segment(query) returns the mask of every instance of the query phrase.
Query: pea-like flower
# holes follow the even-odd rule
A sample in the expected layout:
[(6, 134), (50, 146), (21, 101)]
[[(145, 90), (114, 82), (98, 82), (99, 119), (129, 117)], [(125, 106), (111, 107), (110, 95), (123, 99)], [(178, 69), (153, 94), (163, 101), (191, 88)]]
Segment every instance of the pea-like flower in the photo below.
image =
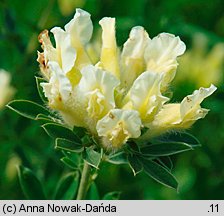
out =
[(15, 89), (10, 85), (11, 77), (9, 73), (2, 69), (0, 69), (0, 109), (2, 109), (6, 104), (13, 96), (15, 92)]
[[(204, 117), (209, 111), (200, 107), (200, 103), (208, 96), (212, 94), (217, 88), (213, 85), (209, 88), (201, 88), (190, 95), (184, 98), (180, 104), (174, 103), (168, 103), (169, 98), (163, 95), (174, 78), (178, 64), (177, 57), (183, 54), (186, 48), (184, 43), (180, 38), (168, 33), (162, 33), (151, 39), (143, 27), (137, 26), (132, 28), (128, 39), (124, 44), (122, 49), (118, 48), (116, 41), (115, 30), (115, 19), (106, 17), (102, 19), (99, 23), (102, 28), (102, 37), (101, 52), (98, 57), (99, 61), (95, 64), (91, 59), (96, 59), (96, 56), (92, 57), (91, 53), (95, 55), (98, 52), (88, 52), (93, 30), (93, 26), (90, 18), (90, 14), (78, 8), (74, 17), (63, 29), (56, 27), (51, 29), (56, 43), (55, 48), (52, 44), (47, 30), (43, 31), (39, 37), (43, 49), (42, 53), (38, 52), (38, 60), (42, 74), (46, 81), (41, 84), (44, 92), (49, 101), (48, 106), (59, 113), (66, 124), (71, 127), (75, 126), (84, 127), (96, 137), (104, 148), (117, 149), (122, 147), (130, 138), (134, 139), (138, 138), (145, 139), (162, 134), (170, 130), (177, 129), (185, 129), (189, 127), (197, 120)], [(141, 137), (141, 129), (148, 128), (150, 129)]]
[(197, 120), (205, 117), (209, 110), (207, 109), (201, 108), (200, 104), (204, 99), (212, 94), (216, 89), (217, 88), (213, 85), (212, 85), (208, 88), (200, 88), (199, 90), (195, 90), (192, 95), (190, 95), (184, 98), (181, 103), (179, 103), (165, 104), (159, 112), (155, 117), (155, 118), (151, 123), (147, 125), (150, 129), (150, 131), (146, 132), (142, 137), (142, 139), (144, 139), (156, 136), (168, 131), (178, 129), (186, 129), (190, 127)]

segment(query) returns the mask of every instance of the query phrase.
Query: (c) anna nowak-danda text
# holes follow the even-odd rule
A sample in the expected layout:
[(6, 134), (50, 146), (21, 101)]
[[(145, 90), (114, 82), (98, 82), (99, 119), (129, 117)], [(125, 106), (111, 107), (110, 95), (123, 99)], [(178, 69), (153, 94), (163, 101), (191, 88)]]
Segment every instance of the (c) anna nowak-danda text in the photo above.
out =
[(16, 208), (19, 210), (17, 212), (25, 213), (44, 212), (51, 212), (55, 213), (60, 212), (117, 212), (117, 210), (116, 206), (110, 204), (106, 204), (102, 203), (99, 205), (95, 205), (88, 203), (84, 204), (66, 205), (57, 205), (53, 204), (41, 205), (28, 205), (22, 204)]

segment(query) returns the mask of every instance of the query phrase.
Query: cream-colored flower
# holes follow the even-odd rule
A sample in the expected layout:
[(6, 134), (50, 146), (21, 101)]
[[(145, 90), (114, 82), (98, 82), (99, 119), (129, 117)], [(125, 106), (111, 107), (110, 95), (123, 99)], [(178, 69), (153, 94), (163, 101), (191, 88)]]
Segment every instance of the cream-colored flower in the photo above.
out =
[(178, 64), (176, 59), (185, 52), (186, 47), (184, 43), (181, 41), (179, 37), (175, 37), (174, 35), (166, 33), (162, 33), (155, 37), (151, 40), (148, 41), (148, 44), (146, 48), (145, 55), (145, 59), (147, 66), (147, 70), (154, 71), (160, 73), (165, 73), (163, 78), (162, 87), (163, 91), (164, 91), (175, 76)]
[(104, 144), (106, 148), (118, 148), (123, 144), (130, 138), (137, 138), (140, 136), (141, 132), (140, 127), (141, 129), (141, 120), (137, 111), (131, 110), (113, 109), (111, 110), (110, 110), (108, 114), (100, 120), (98, 122), (96, 128), (99, 136), (102, 136), (104, 141), (103, 144)]
[(67, 24), (65, 26), (65, 30), (71, 37), (71, 42), (77, 53), (77, 58), (75, 63), (77, 68), (80, 70), (82, 67), (87, 65), (91, 63), (86, 52), (85, 47), (91, 38), (93, 29), (92, 22), (90, 18), (90, 14), (89, 13), (85, 11), (80, 9), (76, 9), (76, 12), (73, 19)]
[[(71, 70), (75, 63), (76, 57), (76, 50), (72, 47), (71, 40), (71, 36), (62, 29), (58, 27), (54, 27), (56, 28), (51, 29), (51, 31), (54, 35), (55, 40), (56, 44), (56, 47), (57, 59), (62, 69), (65, 73), (69, 72)], [(52, 59), (51, 61), (53, 61)]]
[(102, 29), (102, 46), (100, 62), (103, 69), (114, 74), (118, 79), (120, 75), (119, 71), (118, 58), (118, 50), (116, 42), (115, 31), (115, 18), (110, 18), (106, 17), (101, 20), (100, 20), (99, 24), (101, 25)]
[(192, 95), (189, 95), (184, 98), (181, 103), (177, 103), (169, 104), (164, 105), (160, 112), (156, 115), (154, 120), (151, 124), (147, 125), (150, 129), (146, 134), (145, 132), (143, 139), (146, 139), (162, 134), (171, 130), (178, 129), (178, 130), (182, 129), (186, 129), (190, 127), (197, 120), (205, 117), (209, 110), (207, 109), (201, 108), (200, 104), (201, 104), (204, 99), (212, 94), (217, 88), (213, 85), (212, 85), (208, 88), (200, 88), (199, 90), (195, 90)]
[(50, 38), (47, 30), (43, 31), (39, 36), (39, 40), (42, 44), (42, 47), (44, 51), (43, 53), (38, 52), (38, 60), (41, 66), (42, 71), (47, 78), (51, 77), (50, 76), (48, 68), (48, 62), (53, 61), (58, 62), (63, 71), (67, 72), (66, 73), (70, 71), (74, 65), (74, 64), (76, 57), (76, 53), (75, 49), (71, 46), (71, 40), (70, 35), (65, 32), (65, 31), (58, 27), (54, 27), (51, 31), (54, 35), (54, 36), (56, 43), (56, 48), (54, 48), (50, 40)]
[(149, 71), (142, 73), (134, 82), (127, 97), (128, 103), (122, 108), (127, 108), (137, 110), (140, 114), (143, 124), (146, 124), (152, 121), (154, 117), (158, 112), (161, 108), (163, 104), (169, 100), (169, 98), (162, 96), (161, 91), (161, 83), (163, 78), (163, 74), (153, 73), (155, 72), (147, 72)]
[(94, 119), (99, 119), (101, 118), (108, 113), (111, 109), (115, 108), (114, 92), (115, 88), (119, 85), (119, 81), (116, 77), (109, 73), (105, 71), (91, 65), (89, 65), (82, 69), (81, 74), (82, 72), (82, 77), (78, 85), (78, 90), (81, 95), (83, 95), (84, 106), (86, 107), (89, 117)]
[(50, 107), (57, 107), (59, 103), (63, 100), (64, 101), (68, 100), (69, 95), (71, 94), (72, 88), (71, 84), (69, 80), (57, 62), (52, 61), (48, 63), (49, 68), (51, 71), (51, 76), (49, 82), (50, 83), (41, 83), (41, 85), (45, 94), (45, 96), (49, 99)]
[(0, 69), (0, 109), (2, 109), (5, 105), (13, 96), (15, 92), (15, 89), (10, 85), (11, 77), (9, 73), (2, 69)]
[(132, 29), (130, 33), (129, 38), (124, 44), (124, 46), (121, 55), (121, 66), (122, 72), (120, 75), (122, 86), (126, 91), (129, 90), (134, 81), (141, 73), (145, 71), (146, 67), (144, 59), (144, 54), (147, 42), (149, 39), (149, 37), (147, 33), (142, 26), (138, 26), (133, 28)]
[(90, 14), (78, 8), (74, 17), (69, 23), (65, 25), (65, 30), (58, 27), (51, 29), (51, 31), (54, 35), (56, 45), (55, 49), (50, 40), (47, 30), (44, 30), (39, 36), (39, 41), (42, 43), (43, 53), (38, 52), (38, 62), (40, 63), (40, 67), (45, 77), (49, 79), (51, 75), (48, 66), (48, 62), (53, 61), (58, 62), (59, 65), (66, 74), (69, 72), (71, 76), (79, 76), (79, 70), (84, 66), (90, 64), (90, 62), (85, 50), (85, 46), (89, 41), (92, 35), (92, 23), (90, 19)]
[(171, 129), (184, 129), (192, 125), (196, 120), (205, 116), (207, 110), (201, 108), (200, 104), (204, 98), (208, 96), (215, 90), (214, 86), (208, 89), (203, 89), (196, 91), (181, 102), (181, 104), (166, 104), (169, 98), (162, 96), (168, 85), (174, 78), (177, 66), (177, 57), (183, 54), (185, 50), (185, 45), (179, 38), (167, 33), (163, 33), (151, 40), (144, 28), (139, 26), (132, 28), (128, 39), (121, 50), (117, 47), (115, 32), (115, 19), (106, 17), (99, 22), (102, 28), (102, 44), (97, 43), (97, 52), (94, 52), (93, 46), (90, 42), (93, 29), (90, 14), (78, 8), (74, 17), (63, 29), (56, 27), (51, 30), (55, 39), (56, 47), (53, 46), (46, 30), (41, 34), (40, 39), (44, 52), (40, 53), (38, 59), (43, 75), (46, 79), (46, 83), (41, 83), (45, 94), (49, 101), (49, 106), (60, 114), (65, 123), (71, 127), (75, 126), (84, 127), (98, 140), (103, 147), (115, 149), (121, 148), (130, 138), (137, 138), (141, 136), (141, 127), (148, 127), (147, 136), (151, 137), (165, 132)]

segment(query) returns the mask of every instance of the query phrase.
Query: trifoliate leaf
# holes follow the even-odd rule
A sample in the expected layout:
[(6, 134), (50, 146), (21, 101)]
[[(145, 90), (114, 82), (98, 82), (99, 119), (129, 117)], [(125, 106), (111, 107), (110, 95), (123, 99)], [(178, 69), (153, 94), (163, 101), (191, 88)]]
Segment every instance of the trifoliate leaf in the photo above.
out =
[(83, 157), (86, 162), (90, 165), (98, 169), (100, 163), (102, 158), (102, 153), (99, 153), (94, 150), (90, 147), (88, 149), (87, 147), (83, 153)]
[(166, 169), (160, 165), (155, 162), (154, 161), (141, 158), (140, 160), (143, 166), (144, 172), (152, 178), (162, 184), (172, 188), (177, 189), (178, 187), (178, 183), (175, 177)]
[(199, 141), (192, 135), (186, 132), (183, 132), (179, 133), (170, 133), (163, 136), (157, 138), (156, 141), (159, 143), (167, 143), (169, 142), (174, 143), (174, 142), (183, 143), (189, 145), (192, 147), (197, 147), (201, 145)]
[(128, 157), (129, 165), (132, 170), (134, 174), (134, 176), (141, 172), (143, 168), (142, 163), (139, 161), (138, 156), (134, 155), (129, 155)]
[(35, 120), (38, 115), (39, 114), (43, 114), (47, 116), (51, 113), (44, 107), (34, 102), (27, 100), (15, 100), (8, 103), (7, 107), (12, 110), (25, 117), (30, 119)]
[(80, 127), (78, 127), (74, 126), (73, 129), (73, 131), (80, 139), (85, 136), (87, 132), (86, 128)]
[(151, 157), (155, 156), (158, 157), (163, 156), (167, 156), (176, 154), (187, 151), (192, 150), (192, 148), (190, 145), (183, 143), (175, 142), (173, 143), (162, 143), (149, 145), (145, 147), (141, 148), (141, 153), (144, 155), (151, 156)]
[(59, 122), (59, 119), (56, 119), (50, 116), (47, 116), (43, 114), (38, 114), (35, 119), (36, 120), (42, 124), (51, 123)]
[(106, 161), (110, 162), (110, 163), (118, 165), (122, 164), (126, 164), (128, 163), (127, 156), (124, 152), (119, 152), (108, 156), (106, 159)]
[(173, 163), (170, 157), (168, 156), (164, 156), (166, 157), (160, 157), (156, 158), (156, 161), (154, 162), (157, 162), (170, 172), (172, 171), (173, 167)]
[(76, 153), (77, 152), (71, 152), (63, 150), (62, 152), (65, 157), (69, 159), (74, 163), (72, 164), (76, 164), (76, 168), (77, 166), (78, 168), (81, 161), (81, 155)]
[(73, 131), (68, 128), (63, 126), (59, 124), (53, 123), (49, 123), (42, 125), (42, 126), (46, 132), (49, 136), (55, 139), (58, 138), (63, 138), (71, 141), (74, 142), (81, 144), (82, 143), (80, 139), (73, 133)]
[(84, 149), (84, 148), (81, 144), (74, 141), (71, 141), (64, 138), (57, 138), (55, 142), (55, 148), (58, 149), (70, 152), (74, 152), (78, 153), (83, 151)]
[(77, 168), (77, 164), (74, 163), (71, 159), (67, 157), (64, 157), (60, 159), (66, 166), (72, 169), (77, 169), (78, 167)]

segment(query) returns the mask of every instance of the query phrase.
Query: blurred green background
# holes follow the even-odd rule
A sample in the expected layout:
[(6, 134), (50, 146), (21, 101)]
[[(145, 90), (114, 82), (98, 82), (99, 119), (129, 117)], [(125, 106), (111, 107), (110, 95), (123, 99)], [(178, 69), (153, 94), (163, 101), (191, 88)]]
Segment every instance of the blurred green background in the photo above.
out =
[[(55, 26), (63, 26), (73, 17), (76, 6), (88, 11), (91, 15), (94, 25), (99, 28), (98, 21), (105, 16), (116, 17), (117, 39), (119, 45), (123, 44), (128, 37), (129, 32), (132, 27), (138, 25), (144, 26), (151, 38), (162, 32), (168, 32), (180, 36), (187, 46), (187, 50), (192, 50), (189, 59), (185, 61), (184, 69), (179, 68), (177, 72), (181, 78), (181, 73), (188, 65), (186, 80), (177, 78), (170, 88), (174, 93), (172, 101), (180, 101), (185, 96), (192, 93), (194, 89), (198, 88), (199, 83), (206, 88), (210, 80), (201, 82), (213, 73), (216, 78), (214, 81), (219, 90), (204, 102), (203, 106), (211, 110), (206, 118), (197, 122), (189, 131), (197, 137), (202, 144), (202, 148), (173, 157), (174, 163), (174, 172), (180, 184), (179, 193), (155, 182), (143, 174), (134, 177), (129, 167), (104, 164), (96, 182), (101, 197), (108, 191), (122, 191), (121, 199), (224, 199), (224, 116), (223, 59), (223, 48), (217, 51), (212, 49), (217, 45), (224, 43), (224, 5), (223, 0), (126, 0), (119, 1), (113, 0), (34, 0), (30, 1), (14, 0), (0, 0), (0, 67), (10, 72), (12, 76), (12, 84), (16, 89), (15, 99), (29, 99), (37, 102), (41, 102), (37, 93), (34, 75), (38, 75), (37, 50), (41, 50), (37, 40), (38, 34), (44, 29), (49, 29)], [(32, 169), (43, 183), (48, 194), (53, 193), (59, 180), (68, 170), (60, 161), (60, 153), (54, 150), (52, 141), (39, 126), (35, 121), (28, 120), (6, 109), (0, 110), (0, 199), (24, 199), (18, 180), (16, 169), (16, 165), (21, 164)], [(194, 77), (194, 68), (202, 71)], [(206, 58), (213, 51), (213, 58)], [(208, 66), (204, 67), (205, 61)], [(198, 59), (194, 56), (200, 55)]]

